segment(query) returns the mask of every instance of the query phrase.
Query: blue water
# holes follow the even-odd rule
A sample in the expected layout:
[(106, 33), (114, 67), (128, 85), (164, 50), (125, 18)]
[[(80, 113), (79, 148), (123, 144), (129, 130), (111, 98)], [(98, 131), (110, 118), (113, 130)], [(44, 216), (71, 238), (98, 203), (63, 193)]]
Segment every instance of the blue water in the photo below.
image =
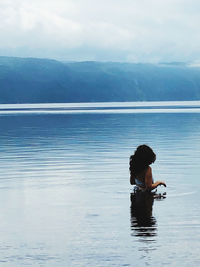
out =
[[(60, 105), (0, 105), (0, 123), (1, 127), (0, 148), (0, 266), (137, 266), (200, 266), (200, 259), (198, 246), (200, 239), (200, 199), (199, 192), (200, 124), (199, 103), (167, 103), (125, 103)], [(167, 192), (166, 199), (155, 199), (151, 205), (152, 214), (146, 224), (140, 222), (133, 212), (130, 199), (132, 188), (129, 183), (128, 161), (136, 146), (145, 143), (150, 145), (157, 153), (157, 160), (152, 166), (154, 179), (165, 180), (168, 188), (160, 188), (159, 193)]]

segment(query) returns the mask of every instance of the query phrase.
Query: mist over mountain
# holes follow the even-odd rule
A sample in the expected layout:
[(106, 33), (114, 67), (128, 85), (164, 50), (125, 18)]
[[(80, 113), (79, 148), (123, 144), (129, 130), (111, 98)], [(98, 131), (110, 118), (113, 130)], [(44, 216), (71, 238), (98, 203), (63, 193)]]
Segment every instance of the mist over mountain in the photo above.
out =
[(105, 62), (63, 62), (47, 59), (26, 58), (4, 57), (0, 57), (0, 103), (21, 103), (82, 102), (131, 101), (147, 101), (190, 100), (200, 100), (200, 68), (196, 67), (191, 67), (180, 63), (144, 64)]

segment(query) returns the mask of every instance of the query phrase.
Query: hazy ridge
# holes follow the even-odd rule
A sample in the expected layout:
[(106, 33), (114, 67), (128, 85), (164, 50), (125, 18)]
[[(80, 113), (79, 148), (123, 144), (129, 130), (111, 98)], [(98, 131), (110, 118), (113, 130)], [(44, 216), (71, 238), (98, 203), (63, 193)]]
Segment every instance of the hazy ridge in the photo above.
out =
[(145, 64), (123, 63), (108, 62), (104, 63), (98, 62), (63, 62), (47, 59), (26, 58), (4, 57), (0, 57), (0, 103), (53, 103), (76, 102), (139, 101), (200, 100), (200, 68), (196, 67), (190, 67), (185, 64), (176, 63), (166, 64)]

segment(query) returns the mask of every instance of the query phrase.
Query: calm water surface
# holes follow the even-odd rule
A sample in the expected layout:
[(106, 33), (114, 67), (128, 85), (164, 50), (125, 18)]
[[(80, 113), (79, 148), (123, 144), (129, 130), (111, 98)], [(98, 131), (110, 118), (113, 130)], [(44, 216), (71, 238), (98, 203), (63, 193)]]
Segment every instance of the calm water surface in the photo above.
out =
[[(200, 121), (199, 106), (195, 104), (191, 105), (167, 103), (164, 107), (155, 103), (149, 107), (129, 105), (119, 105), (115, 104), (108, 107), (100, 105), (73, 107), (67, 106), (12, 106), (0, 105), (0, 120), (1, 129), (0, 142), (0, 266), (95, 266), (200, 266), (199, 250), (200, 232), (200, 186), (199, 169), (200, 147)], [(141, 220), (136, 216), (130, 200), (132, 189), (129, 184), (128, 161), (136, 146), (143, 143), (152, 146), (157, 155), (157, 160), (152, 166), (154, 179), (165, 180), (168, 188), (159, 188), (159, 192), (167, 192), (167, 197), (162, 200), (147, 200), (149, 210), (152, 211), (147, 220)]]

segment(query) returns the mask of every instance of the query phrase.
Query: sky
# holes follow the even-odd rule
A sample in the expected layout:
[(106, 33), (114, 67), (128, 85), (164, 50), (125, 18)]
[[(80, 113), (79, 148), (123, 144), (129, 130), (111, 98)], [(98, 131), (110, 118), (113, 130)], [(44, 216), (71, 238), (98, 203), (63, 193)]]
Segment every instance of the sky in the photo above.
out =
[(0, 0), (0, 56), (9, 56), (50, 58), (67, 61), (83, 61), (87, 60), (104, 61), (137, 62), (147, 62), (147, 63), (180, 61), (183, 62), (200, 62), (200, 36), (199, 32), (200, 18), (200, 0), (31, 0)]

